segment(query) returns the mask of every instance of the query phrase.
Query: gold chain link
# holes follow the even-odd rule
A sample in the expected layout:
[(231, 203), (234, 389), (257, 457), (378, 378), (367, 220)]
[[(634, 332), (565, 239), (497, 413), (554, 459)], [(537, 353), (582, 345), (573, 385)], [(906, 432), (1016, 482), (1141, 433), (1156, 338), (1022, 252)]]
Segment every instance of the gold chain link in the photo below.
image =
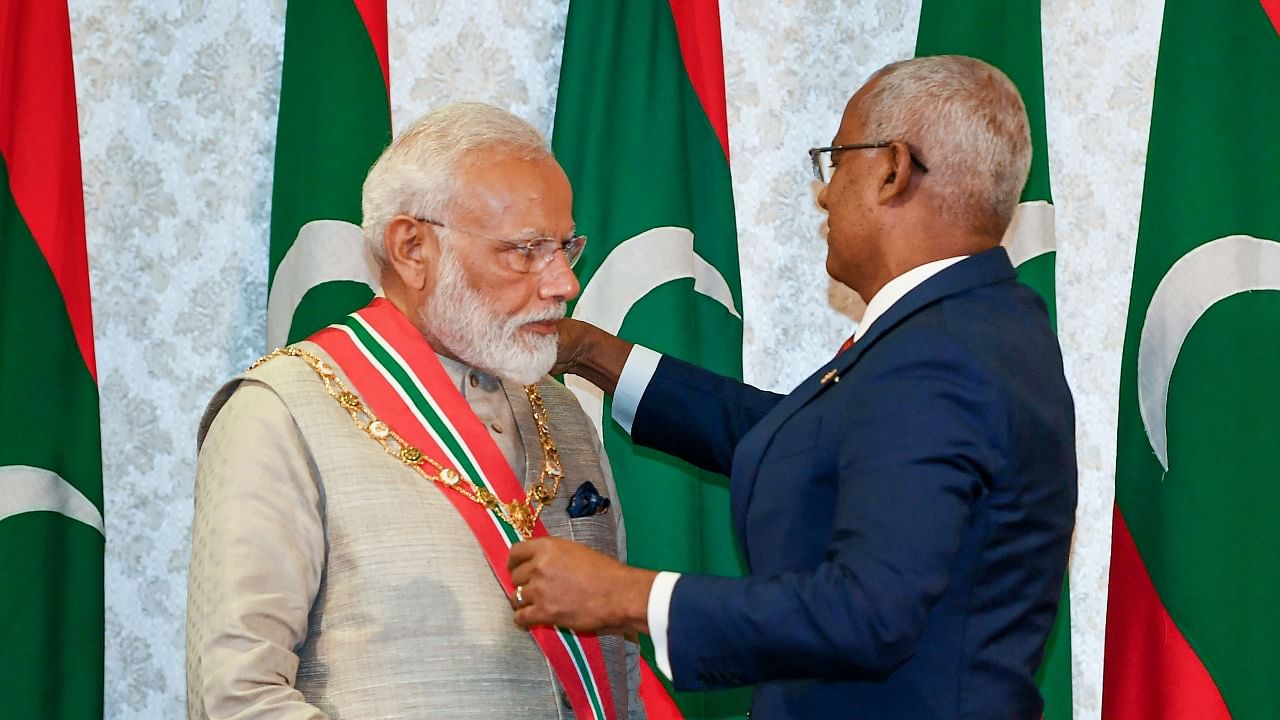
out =
[[(463, 496), (497, 514), (517, 531), (522, 538), (529, 539), (542, 511), (557, 495), (564, 474), (556, 445), (550, 433), (546, 409), (536, 385), (528, 385), (524, 387), (538, 434), (543, 455), (543, 462), (539, 478), (529, 489), (525, 501), (503, 502), (490, 491), (451, 468), (447, 468), (409, 443), (364, 405), (363, 401), (338, 378), (331, 366), (312, 353), (295, 347), (284, 347), (276, 349), (256, 362), (248, 369), (252, 370), (277, 357), (286, 356), (301, 358), (320, 377), (326, 390), (351, 417), (356, 427), (380, 444), (386, 452), (427, 479), (454, 490)], [(435, 469), (434, 475), (426, 469), (428, 465)]]

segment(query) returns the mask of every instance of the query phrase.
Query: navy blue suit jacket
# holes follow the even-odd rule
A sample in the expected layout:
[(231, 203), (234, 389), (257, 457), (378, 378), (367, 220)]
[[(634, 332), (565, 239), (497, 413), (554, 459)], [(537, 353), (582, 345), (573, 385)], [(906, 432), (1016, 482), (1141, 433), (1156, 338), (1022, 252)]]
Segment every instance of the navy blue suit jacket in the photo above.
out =
[(1004, 250), (999, 248), (965, 259), (927, 280), (893, 305), (858, 342), (784, 396), (768, 393), (664, 356), (636, 411), (633, 439), (730, 477), (733, 523), (751, 574), (746, 579), (682, 575), (672, 595), (668, 628), (669, 654), (676, 687), (695, 690), (756, 683), (753, 718), (1039, 719), (1043, 703), (1033, 682), (1058, 605), (1074, 520), (1076, 481), (1073, 403), (1063, 375), (1060, 349), (1040, 298), (1018, 282)]

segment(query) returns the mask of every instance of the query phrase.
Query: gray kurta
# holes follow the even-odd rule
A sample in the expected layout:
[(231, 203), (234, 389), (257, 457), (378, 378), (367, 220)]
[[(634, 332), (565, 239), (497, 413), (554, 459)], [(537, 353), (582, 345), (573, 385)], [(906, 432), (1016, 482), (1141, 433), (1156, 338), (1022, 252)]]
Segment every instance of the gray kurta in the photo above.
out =
[[(381, 718), (517, 718), (529, 720), (573, 717), (549, 665), (528, 633), (514, 626), (510, 606), (468, 527), (440, 489), (399, 463), (359, 429), (302, 360), (282, 356), (228, 383), (215, 395), (201, 425), (187, 625), (188, 718), (373, 720)], [(569, 496), (586, 479), (617, 503), (612, 478), (593, 429), (570, 393), (549, 378), (539, 384), (566, 474), (559, 495), (541, 516), (549, 532), (615, 554), (622, 545), (619, 512), (570, 520), (565, 510)], [(535, 479), (526, 470), (540, 468), (542, 455), (523, 390), (446, 360), (445, 367), (527, 487)], [(641, 718), (635, 645), (609, 635), (601, 639), (619, 718)], [(301, 345), (329, 362), (316, 345)]]

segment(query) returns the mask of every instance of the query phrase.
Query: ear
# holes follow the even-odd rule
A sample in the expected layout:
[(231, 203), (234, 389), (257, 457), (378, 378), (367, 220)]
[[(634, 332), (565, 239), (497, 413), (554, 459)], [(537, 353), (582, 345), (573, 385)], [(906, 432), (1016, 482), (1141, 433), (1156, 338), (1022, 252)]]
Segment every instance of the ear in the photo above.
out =
[(916, 169), (911, 160), (910, 150), (905, 143), (898, 141), (893, 141), (888, 148), (889, 152), (882, 154), (889, 166), (884, 168), (885, 171), (878, 194), (879, 202), (884, 203), (896, 198), (903, 198), (910, 187), (912, 176)]
[(397, 215), (387, 224), (383, 237), (383, 245), (389, 268), (410, 289), (420, 291), (426, 288), (439, 254), (439, 242), (432, 226), (407, 215)]

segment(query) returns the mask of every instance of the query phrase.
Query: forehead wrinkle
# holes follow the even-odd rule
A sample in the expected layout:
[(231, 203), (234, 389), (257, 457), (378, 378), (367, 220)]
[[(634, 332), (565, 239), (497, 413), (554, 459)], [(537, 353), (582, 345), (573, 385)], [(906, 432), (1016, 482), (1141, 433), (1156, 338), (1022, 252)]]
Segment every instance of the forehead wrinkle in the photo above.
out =
[(551, 234), (539, 229), (536, 227), (527, 227), (511, 234), (509, 239), (516, 241), (521, 241), (525, 240), (529, 241), (536, 240), (551, 236)]

